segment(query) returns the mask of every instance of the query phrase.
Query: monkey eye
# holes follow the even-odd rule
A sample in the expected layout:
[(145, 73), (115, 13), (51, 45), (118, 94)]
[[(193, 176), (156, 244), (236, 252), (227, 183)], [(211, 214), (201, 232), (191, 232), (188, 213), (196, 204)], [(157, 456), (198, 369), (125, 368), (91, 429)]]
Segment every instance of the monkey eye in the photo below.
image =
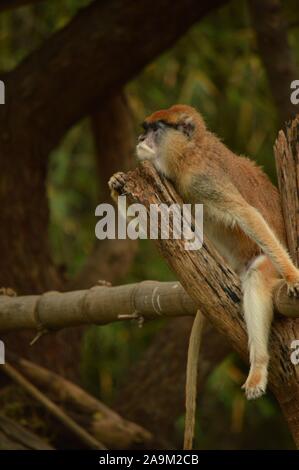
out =
[(144, 131), (148, 131), (149, 127), (149, 124), (145, 121), (141, 123), (141, 125), (144, 130)]
[(158, 130), (163, 128), (168, 125), (163, 121), (158, 121), (149, 123), (145, 121), (141, 124), (141, 125), (146, 133), (149, 129), (153, 131), (154, 132), (158, 131)]
[(155, 132), (161, 129), (164, 129), (167, 125), (164, 120), (160, 120), (150, 124), (151, 129)]

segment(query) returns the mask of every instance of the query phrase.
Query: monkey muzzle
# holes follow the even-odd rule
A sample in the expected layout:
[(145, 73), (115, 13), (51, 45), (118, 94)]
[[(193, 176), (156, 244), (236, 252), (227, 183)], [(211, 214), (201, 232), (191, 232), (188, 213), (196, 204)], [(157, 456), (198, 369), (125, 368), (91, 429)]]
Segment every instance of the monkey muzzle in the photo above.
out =
[(151, 160), (155, 158), (156, 156), (156, 146), (153, 132), (150, 132), (145, 135), (141, 135), (138, 140), (138, 143), (136, 148), (137, 156), (139, 160)]

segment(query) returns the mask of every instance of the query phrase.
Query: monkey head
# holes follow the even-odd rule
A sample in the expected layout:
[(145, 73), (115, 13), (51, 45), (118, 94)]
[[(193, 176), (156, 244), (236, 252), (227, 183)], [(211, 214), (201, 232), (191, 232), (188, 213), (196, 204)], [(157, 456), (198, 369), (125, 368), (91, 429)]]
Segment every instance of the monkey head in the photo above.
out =
[(138, 160), (148, 160), (152, 161), (156, 168), (167, 176), (167, 172), (165, 167), (167, 158), (177, 158), (184, 153), (187, 146), (194, 144), (194, 140), (199, 138), (205, 128), (204, 122), (199, 113), (192, 107), (185, 105), (174, 105), (168, 109), (157, 111), (146, 118), (142, 124), (144, 131), (139, 137), (136, 149)]

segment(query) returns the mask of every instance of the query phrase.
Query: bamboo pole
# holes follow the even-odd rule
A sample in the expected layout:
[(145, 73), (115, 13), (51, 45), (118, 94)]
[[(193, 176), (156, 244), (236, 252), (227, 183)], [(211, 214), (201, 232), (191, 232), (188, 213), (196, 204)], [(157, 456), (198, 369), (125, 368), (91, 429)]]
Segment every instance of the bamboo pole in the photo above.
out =
[[(0, 295), (0, 332), (27, 329), (36, 329), (40, 332), (53, 331), (68, 327), (89, 324), (95, 324), (102, 325), (123, 320), (151, 320), (162, 317), (172, 317), (188, 315), (194, 316), (197, 310), (195, 302), (187, 293), (179, 282), (144, 281), (144, 282), (113, 287), (101, 286), (95, 286), (90, 289), (67, 292), (47, 292), (43, 294), (11, 297), (7, 295)], [(297, 299), (288, 297), (285, 286), (282, 281), (277, 287), (274, 293), (274, 300), (276, 311), (284, 316), (297, 317), (299, 313), (299, 303)]]
[(0, 331), (27, 329), (37, 329), (41, 331), (49, 331), (77, 325), (90, 324), (104, 325), (113, 322), (130, 319), (144, 319), (149, 320), (159, 317), (166, 316), (195, 315), (196, 309), (194, 302), (178, 282), (168, 282), (146, 281), (140, 283), (124, 285), (116, 287), (96, 286), (88, 290), (80, 290), (69, 292), (47, 292), (41, 295), (13, 296), (0, 295)]

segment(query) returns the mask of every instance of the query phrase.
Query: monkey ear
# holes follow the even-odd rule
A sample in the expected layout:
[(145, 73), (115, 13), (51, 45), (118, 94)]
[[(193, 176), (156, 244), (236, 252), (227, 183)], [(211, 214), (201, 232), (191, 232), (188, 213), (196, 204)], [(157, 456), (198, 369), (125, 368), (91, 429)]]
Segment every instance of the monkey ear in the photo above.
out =
[(188, 115), (183, 115), (180, 120), (178, 126), (178, 130), (179, 130), (189, 137), (191, 137), (195, 129), (195, 124), (193, 119), (192, 116)]

